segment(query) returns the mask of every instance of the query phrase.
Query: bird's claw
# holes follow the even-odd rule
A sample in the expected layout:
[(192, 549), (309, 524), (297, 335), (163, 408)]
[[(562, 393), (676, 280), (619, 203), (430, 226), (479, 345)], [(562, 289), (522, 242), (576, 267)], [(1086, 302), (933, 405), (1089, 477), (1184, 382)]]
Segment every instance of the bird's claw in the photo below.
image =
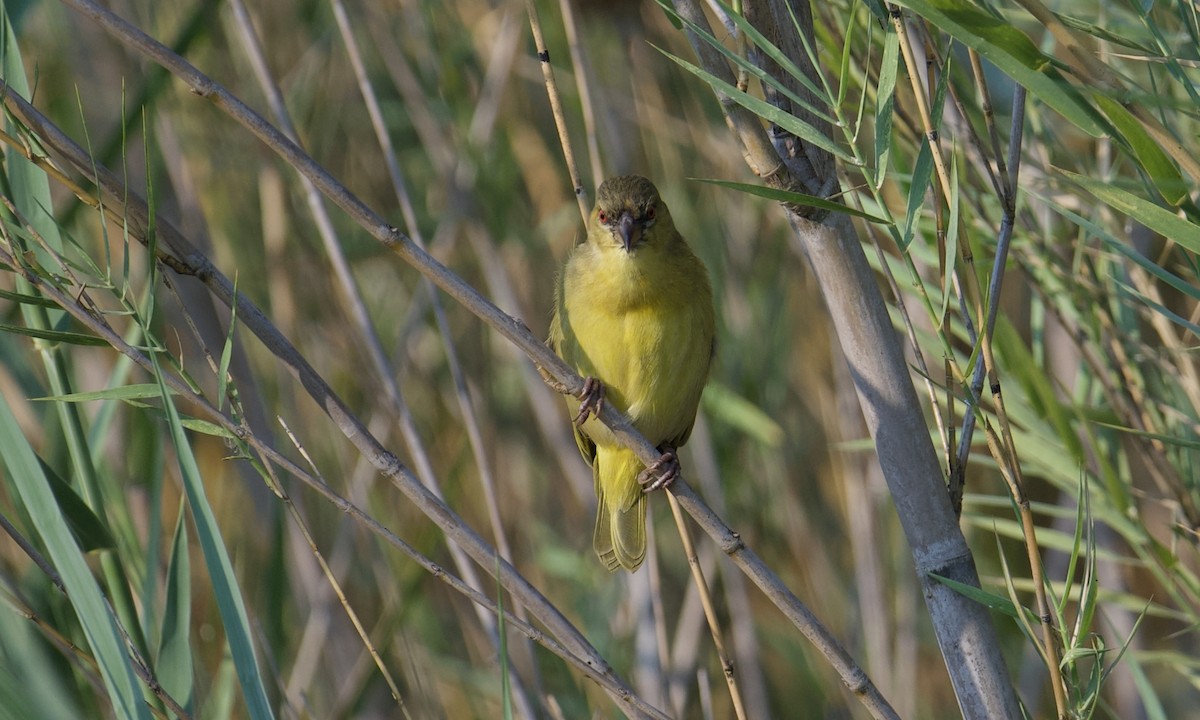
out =
[(604, 384), (594, 377), (586, 377), (584, 385), (578, 396), (581, 402), (579, 411), (574, 420), (575, 426), (582, 426), (587, 420), (590, 414), (598, 416), (603, 406), (605, 391)]
[(663, 448), (662, 454), (657, 461), (648, 466), (638, 475), (637, 480), (643, 487), (644, 492), (651, 492), (669, 487), (680, 474), (680, 466), (673, 448)]

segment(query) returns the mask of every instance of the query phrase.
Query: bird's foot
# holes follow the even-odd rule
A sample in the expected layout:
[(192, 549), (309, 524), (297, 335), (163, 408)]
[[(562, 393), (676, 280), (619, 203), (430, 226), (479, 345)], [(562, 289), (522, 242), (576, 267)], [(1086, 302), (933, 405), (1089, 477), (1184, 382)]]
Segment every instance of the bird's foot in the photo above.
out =
[(575, 425), (582, 426), (587, 420), (590, 414), (598, 416), (603, 406), (605, 391), (604, 385), (596, 377), (587, 377), (581, 390), (577, 396), (581, 402), (579, 411), (574, 420)]
[(643, 487), (644, 492), (651, 492), (669, 487), (679, 475), (680, 467), (674, 448), (669, 445), (664, 445), (659, 448), (662, 453), (658, 460), (649, 465), (638, 475), (637, 480)]

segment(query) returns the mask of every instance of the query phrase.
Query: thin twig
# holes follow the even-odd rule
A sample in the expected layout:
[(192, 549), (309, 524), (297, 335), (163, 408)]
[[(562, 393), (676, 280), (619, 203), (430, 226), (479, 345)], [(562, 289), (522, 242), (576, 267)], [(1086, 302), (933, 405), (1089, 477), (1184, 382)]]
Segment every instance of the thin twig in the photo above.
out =
[(526, 8), (537, 51), (537, 55), (542, 72), (566, 164), (583, 222), (586, 225), (590, 209), (587, 193), (582, 183), (570, 141), (566, 121), (552, 67), (536, 6), (535, 0), (526, 0)]
[(559, 5), (575, 77), (577, 91), (580, 99), (580, 109), (584, 125), (589, 164), (591, 168), (594, 186), (598, 188), (605, 177), (604, 166), (600, 152), (596, 119), (590, 83), (592, 76), (584, 52), (584, 47), (577, 28), (575, 0), (560, 0)]
[(741, 720), (746, 720), (747, 715), (736, 678), (734, 666), (726, 648), (711, 596), (683, 515), (675, 498), (668, 493), (669, 505), (678, 527), (686, 556), (697, 588), (708, 625), (737, 716)]
[[(405, 717), (411, 720), (411, 716), (396, 683), (362, 623), (356, 611), (352, 607), (335, 574), (319, 548), (304, 518), (275, 474), (272, 464), (263, 462), (264, 481), (268, 481), (269, 487), (284, 504), (308, 546), (309, 550), (318, 563), (327, 583), (336, 595), (347, 616), (388, 686), (390, 693)], [(316, 465), (284, 419), (278, 418), (285, 433), (293, 445), (309, 465), (313, 474), (318, 480), (322, 480)]]
[[(1002, 199), (1007, 197), (1015, 186), (1010, 180), (1008, 168), (1003, 155), (992, 103), (986, 77), (979, 54), (974, 48), (967, 48), (971, 68), (976, 87), (976, 96), (980, 104), (997, 171), (992, 172), (990, 164), (984, 163), (993, 187)], [(964, 113), (964, 121), (974, 134), (968, 118)], [(979, 152), (982, 156), (982, 147)]]

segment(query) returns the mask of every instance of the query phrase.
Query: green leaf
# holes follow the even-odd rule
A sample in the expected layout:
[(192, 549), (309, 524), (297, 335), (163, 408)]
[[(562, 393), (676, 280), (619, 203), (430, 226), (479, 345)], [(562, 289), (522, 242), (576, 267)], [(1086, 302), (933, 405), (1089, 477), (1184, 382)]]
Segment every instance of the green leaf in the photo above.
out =
[[(1142, 702), (1142, 706), (1145, 710), (1148, 720), (1168, 720), (1169, 716), (1160, 698), (1159, 691), (1146, 675), (1140, 662), (1135, 657), (1130, 659), (1127, 665)], [(1177, 662), (1181, 667), (1193, 661), (1194, 658), (1188, 657)]]
[(1039, 199), (1051, 209), (1101, 240), (1111, 249), (1121, 254), (1167, 285), (1194, 299), (1200, 300), (1200, 288), (1157, 264), (1129, 245), (1128, 240), (1117, 238), (1104, 227), (1091, 220), (1065, 208), (1049, 198), (1027, 190), (1026, 195)]
[(1112, 423), (1093, 421), (1094, 425), (1111, 429), (1134, 436), (1155, 440), (1189, 450), (1200, 450), (1200, 440), (1189, 438), (1177, 437), (1164, 434), (1140, 430)]
[(237, 321), (238, 276), (235, 272), (233, 293), (235, 301), (231, 303), (231, 315), (219, 365), (217, 376), (218, 381), (217, 396), (217, 409), (222, 410), (227, 389), (228, 371), (231, 360)]
[(823, 133), (812, 125), (754, 96), (742, 91), (702, 69), (658, 47), (654, 46), (666, 56), (674, 61), (682, 67), (710, 84), (713, 88), (767, 121), (796, 136), (801, 139), (825, 150), (847, 163), (856, 166), (861, 164), (854, 157), (838, 146)]
[(1127, 215), (1152, 230), (1177, 243), (1193, 253), (1200, 254), (1200, 227), (1145, 199), (1097, 180), (1059, 168), (1060, 173), (1117, 211)]
[[(941, 330), (943, 321), (949, 316), (948, 310), (951, 300), (954, 296), (953, 286), (956, 275), (954, 268), (958, 258), (960, 198), (957, 153), (951, 152), (950, 157), (950, 211), (946, 226), (945, 254), (947, 271), (943, 274), (942, 283), (942, 302), (937, 320), (937, 328)], [(963, 272), (973, 272), (973, 269), (964, 267)]]
[[(497, 614), (499, 646), (498, 652), (501, 675), (501, 698), (503, 710), (503, 716), (505, 720), (513, 720), (513, 702), (509, 672), (510, 657), (508, 653), (506, 619), (504, 612), (503, 591), (497, 580), (495, 590), (497, 601)], [(493, 574), (495, 578), (501, 577), (501, 569), (500, 556), (498, 551), (495, 555), (495, 570)]]
[(196, 533), (200, 543), (209, 577), (249, 717), (255, 720), (272, 720), (274, 715), (267, 697), (255, 654), (249, 622), (240, 589), (211, 506), (208, 501), (202, 477), (184, 431), (184, 426), (162, 378), (156, 355), (150, 355), (152, 361), (179, 467), (188, 504), (196, 524)]
[(880, 25), (885, 27), (890, 24), (890, 17), (881, 0), (864, 0), (864, 3), (871, 13), (879, 23)]
[[(157, 398), (161, 396), (161, 392), (158, 386), (154, 384), (135, 384), (122, 386), (95, 391), (71, 393), (66, 395), (32, 398), (37, 401), (74, 402), (85, 402), (101, 400), (120, 400), (125, 401), (135, 399)], [(179, 394), (172, 390), (167, 390), (172, 394)]]
[(890, 151), (893, 139), (892, 132), (894, 112), (895, 88), (899, 64), (899, 37), (889, 24), (885, 36), (884, 47), (877, 90), (877, 99), (875, 119), (874, 158), (876, 172), (875, 187), (878, 191), (886, 178), (890, 157)]
[(236, 699), (236, 682), (235, 665), (227, 652), (222, 658), (219, 666), (213, 674), (214, 678), (203, 703), (201, 719), (206, 720), (225, 720), (232, 717)]
[(44, 297), (21, 293), (7, 291), (0, 288), (0, 298), (12, 301), (18, 303), (50, 308), (56, 308), (59, 306), (54, 302)]
[(988, 14), (967, 0), (896, 0), (898, 4), (913, 11), (963, 44), (975, 50), (1037, 98), (1093, 137), (1106, 135), (1104, 124), (1095, 109), (1088, 105), (1076, 88), (1066, 81), (1055, 68), (1051, 59), (1041, 52), (1029, 38), (1010, 23)]
[[(777, 78), (726, 46), (703, 28), (685, 19), (680, 18), (690, 31), (697, 35), (741, 69), (761, 82), (784, 95), (793, 103), (832, 124), (836, 121), (826, 110), (815, 106), (808, 100), (798, 95), (789, 87)], [(832, 104), (830, 98), (818, 89), (806, 75), (798, 69), (786, 55), (771, 43), (737, 12), (721, 3), (727, 13), (727, 17), (743, 32), (750, 41), (775, 62), (782, 71), (797, 81), (814, 96), (824, 101), (827, 106)], [(659, 0), (660, 5), (665, 5), (664, 0)], [(668, 14), (674, 13), (674, 9), (669, 9)]]
[(875, 223), (885, 225), (892, 225), (889, 221), (838, 203), (814, 196), (786, 191), (762, 186), (715, 179), (695, 178), (688, 179), (716, 185), (779, 202), (819, 208), (833, 212), (856, 216)]
[(166, 595), (156, 667), (158, 678), (163, 687), (184, 709), (191, 710), (193, 702), (193, 669), (191, 645), (191, 576), (187, 537), (186, 506), (181, 498), (177, 523), (172, 543), (170, 561), (167, 571)]
[[(725, 3), (717, 0), (721, 7), (727, 12), (730, 19), (749, 40), (769, 57), (788, 75), (797, 81), (815, 97), (821, 99), (830, 107), (834, 107), (834, 101), (826, 92), (816, 86), (808, 76), (793, 62), (791, 58), (772, 43), (752, 24), (739, 12)], [(801, 102), (804, 106), (810, 108), (816, 115), (826, 116), (807, 103)]]
[(1099, 39), (1108, 41), (1127, 48), (1134, 49), (1151, 56), (1156, 53), (1153, 49), (1134, 40), (1105, 28), (1071, 16), (1060, 13), (1055, 13), (1059, 20), (1069, 28), (1087, 33)]
[(79, 547), (38, 459), (22, 433), (5, 397), (0, 394), (0, 458), (6, 468), (9, 481), (16, 489), (47, 552), (50, 560), (60, 576), (104, 683), (112, 713), (118, 718), (150, 718), (149, 712), (142, 698), (140, 684), (133, 670), (122, 635)]
[[(974, 586), (965, 584), (931, 572), (929, 576), (963, 596), (996, 611), (997, 610), (1014, 619), (1018, 617), (1016, 610), (1017, 606), (1008, 598), (986, 591)], [(1038, 622), (1036, 614), (1027, 608), (1021, 607), (1022, 612), (1033, 622)]]
[(1200, 339), (1200, 326), (1167, 307), (1163, 304), (1152, 299), (1127, 283), (1116, 281), (1114, 286), (1120, 296), (1124, 298), (1132, 299), (1145, 305), (1174, 323), (1187, 330), (1193, 335)]
[(67, 344), (85, 346), (108, 346), (108, 341), (92, 335), (58, 330), (46, 330), (6, 324), (0, 324), (0, 332), (6, 332), (54, 342), (59, 342)]
[(181, 417), (181, 423), (186, 429), (205, 434), (211, 436), (225, 439), (234, 440), (238, 439), (235, 435), (223, 427), (214, 423), (190, 417)]
[(906, 217), (900, 241), (901, 250), (907, 252), (914, 236), (916, 222), (931, 180), (933, 168), (933, 160), (928, 138), (924, 138), (914, 168), (908, 195)]
[(63, 513), (72, 532), (84, 552), (117, 547), (115, 541), (107, 526), (75, 491), (73, 487), (39, 457), (39, 461), (60, 509)]
[(848, 89), (852, 83), (850, 79), (851, 58), (853, 57), (852, 48), (855, 43), (854, 32), (856, 23), (852, 22), (847, 24), (842, 46), (842, 53), (839, 68), (837, 97), (835, 103), (836, 107), (841, 107), (845, 100)]
[(1117, 101), (1103, 94), (1095, 93), (1094, 98), (1099, 106), (1131, 149), (1139, 163), (1150, 177), (1162, 197), (1171, 205), (1177, 207), (1188, 199), (1188, 188), (1175, 163), (1160, 146), (1146, 131), (1142, 124)]

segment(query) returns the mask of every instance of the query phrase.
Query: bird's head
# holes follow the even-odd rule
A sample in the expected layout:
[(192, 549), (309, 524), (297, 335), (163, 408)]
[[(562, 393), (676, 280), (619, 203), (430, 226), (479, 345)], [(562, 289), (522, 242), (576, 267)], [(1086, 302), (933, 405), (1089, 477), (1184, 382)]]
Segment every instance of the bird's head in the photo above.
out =
[(597, 192), (597, 202), (591, 216), (592, 230), (588, 235), (600, 243), (620, 246), (629, 254), (644, 244), (654, 244), (655, 238), (672, 228), (671, 220), (655, 186), (644, 177), (631, 175), (611, 178), (603, 182)]

